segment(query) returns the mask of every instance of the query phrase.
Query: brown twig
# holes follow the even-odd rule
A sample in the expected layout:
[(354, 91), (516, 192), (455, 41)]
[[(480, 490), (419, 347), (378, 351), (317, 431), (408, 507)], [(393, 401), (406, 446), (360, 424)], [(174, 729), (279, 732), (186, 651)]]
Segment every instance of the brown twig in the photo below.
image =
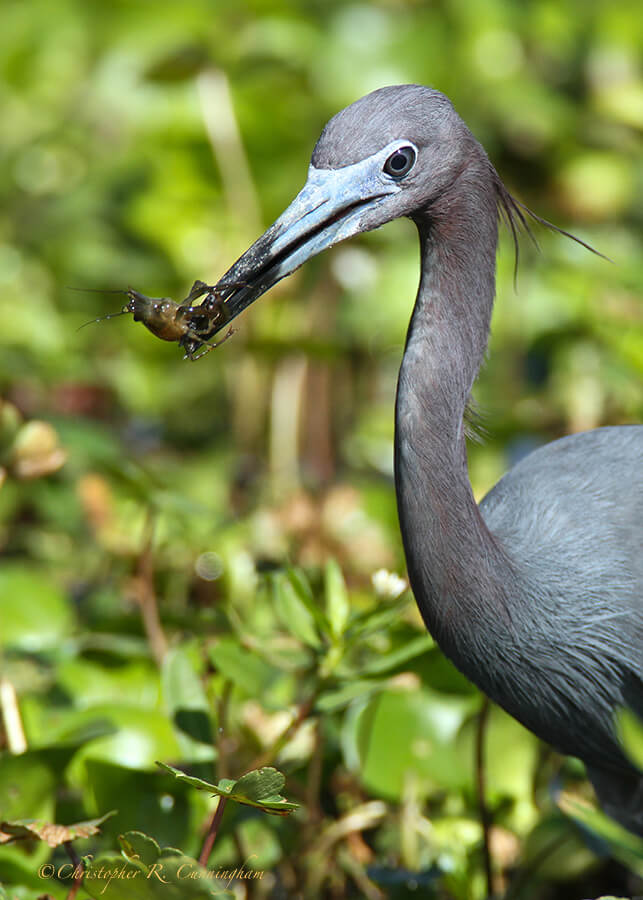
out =
[(217, 711), (218, 737), (216, 744), (218, 753), (217, 766), (217, 773), (218, 779), (229, 777), (228, 758), (227, 720), (228, 716), (229, 703), (233, 685), (232, 680), (226, 679), (223, 685)]
[(209, 826), (198, 861), (202, 866), (206, 866), (214, 845), (216, 839), (217, 833), (227, 802), (227, 798), (220, 796), (217, 806)]
[(300, 704), (296, 714), (292, 721), (271, 747), (266, 750), (257, 756), (250, 765), (250, 769), (252, 770), (269, 765), (274, 761), (289, 740), (309, 715), (313, 708), (317, 698), (317, 690), (308, 699)]
[(316, 720), (314, 728), (314, 744), (309, 766), (306, 790), (306, 805), (308, 809), (308, 818), (311, 823), (317, 823), (322, 817), (320, 806), (319, 797), (322, 773), (324, 743), (322, 734), (320, 721)]
[(74, 871), (75, 875), (73, 884), (70, 889), (67, 895), (67, 900), (74, 900), (83, 882), (84, 876), (84, 866), (75, 849), (70, 841), (64, 841), (63, 845), (74, 867)]
[(490, 841), (491, 817), (486, 801), (486, 780), (484, 750), (484, 741), (490, 706), (490, 701), (484, 696), (478, 719), (476, 731), (475, 754), (475, 765), (479, 812), (483, 838), (483, 856), (488, 898), (494, 897), (494, 887)]
[(137, 568), (137, 597), (141, 610), (143, 625), (146, 635), (156, 662), (160, 666), (167, 652), (168, 647), (167, 640), (163, 631), (158, 610), (157, 598), (154, 588), (154, 575), (153, 542), (155, 522), (155, 515), (153, 510), (148, 508), (145, 521), (143, 547), (139, 556)]
[(573, 834), (567, 834), (562, 836), (557, 835), (551, 840), (545, 844), (529, 863), (517, 871), (512, 879), (504, 896), (504, 900), (513, 900), (520, 895), (521, 890), (524, 885), (532, 880), (535, 873), (549, 856), (558, 851), (561, 846), (572, 839)]
[[(226, 732), (229, 702), (233, 685), (230, 680), (225, 680), (219, 700), (217, 711), (218, 736), (215, 742), (217, 753), (217, 766), (216, 775), (219, 780), (228, 776), (228, 769), (227, 762), (228, 752)], [(205, 837), (199, 860), (202, 865), (206, 865), (214, 845), (227, 800), (228, 799), (220, 796)]]
[(341, 848), (337, 855), (338, 861), (355, 883), (361, 895), (368, 900), (385, 900), (385, 895), (381, 890), (368, 876), (364, 867), (357, 862), (346, 848)]

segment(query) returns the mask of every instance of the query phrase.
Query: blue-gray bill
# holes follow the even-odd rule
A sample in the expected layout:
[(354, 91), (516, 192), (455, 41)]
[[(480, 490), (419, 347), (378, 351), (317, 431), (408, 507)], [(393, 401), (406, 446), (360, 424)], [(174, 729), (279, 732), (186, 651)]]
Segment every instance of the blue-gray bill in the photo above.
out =
[(395, 216), (386, 213), (386, 200), (400, 191), (399, 183), (383, 172), (382, 165), (395, 149), (390, 144), (378, 153), (355, 164), (336, 169), (318, 169), (311, 165), (305, 186), (284, 212), (267, 230), (233, 265), (214, 287), (221, 291), (232, 283), (244, 285), (228, 296), (225, 302), (228, 323), (280, 280), (292, 273), (309, 259), (337, 243), (357, 234), (377, 227)]

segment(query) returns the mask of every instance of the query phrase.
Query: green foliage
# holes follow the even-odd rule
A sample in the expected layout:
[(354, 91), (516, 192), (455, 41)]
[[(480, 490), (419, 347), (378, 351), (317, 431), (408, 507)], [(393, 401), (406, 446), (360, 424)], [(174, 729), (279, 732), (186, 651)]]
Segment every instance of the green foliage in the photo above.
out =
[(238, 641), (232, 637), (224, 637), (209, 649), (209, 655), (212, 662), (221, 675), (243, 691), (248, 697), (259, 697), (277, 676), (278, 670), (256, 654), (240, 645)]
[(211, 759), (214, 730), (210, 706), (198, 669), (198, 654), (188, 652), (190, 648), (184, 645), (171, 648), (164, 658), (161, 676), (165, 705), (172, 718), (176, 728), (180, 730), (183, 753), (194, 758)]
[(377, 795), (400, 801), (405, 791), (405, 779), (413, 778), (417, 795), (424, 797), (434, 791), (437, 785), (450, 789), (461, 790), (469, 785), (465, 763), (454, 754), (453, 743), (466, 715), (475, 709), (475, 702), (450, 698), (446, 700), (418, 687), (414, 689), (381, 690), (361, 706), (353, 706), (353, 715), (347, 720), (345, 738), (348, 743), (346, 750), (348, 758), (356, 757), (354, 765), (365, 785)]
[(340, 568), (335, 560), (330, 559), (326, 564), (325, 578), (326, 612), (332, 638), (336, 641), (340, 640), (345, 630), (350, 614), (350, 606), (345, 581)]
[[(45, 572), (27, 571), (20, 565), (5, 564), (0, 571), (0, 591), (3, 607), (3, 632), (1, 642), (4, 646), (34, 651), (53, 647), (70, 633), (72, 628), (72, 611), (62, 591), (46, 577)], [(38, 623), (38, 627), (34, 630), (34, 621)]]
[(562, 795), (559, 800), (559, 804), (562, 810), (582, 826), (586, 828), (594, 835), (603, 839), (613, 855), (643, 878), (643, 839), (632, 834), (599, 810), (583, 802), (572, 796)]
[[(228, 803), (207, 868), (233, 871), (246, 862), (264, 878), (220, 878), (215, 889), (262, 899), (281, 889), (304, 896), (431, 896), (460, 900), (485, 896), (473, 762), (479, 697), (428, 637), (405, 584), (392, 478), (393, 397), (417, 272), (416, 238), (405, 221), (360, 238), (316, 260), (243, 316), (232, 339), (197, 364), (184, 363), (176, 346), (156, 339), (128, 316), (77, 328), (121, 306), (122, 296), (67, 289), (137, 288), (149, 295), (182, 298), (196, 277), (214, 282), (303, 184), (312, 146), (329, 115), (368, 90), (392, 82), (430, 83), (448, 93), (513, 191), (536, 212), (581, 235), (616, 262), (612, 266), (536, 226), (541, 255), (524, 246), (515, 294), (511, 242), (502, 239), (490, 356), (475, 391), (490, 438), (469, 450), (474, 493), (480, 497), (523, 450), (572, 430), (641, 419), (643, 359), (640, 172), (642, 17), (631, 1), (507, 4), (377, 0), (372, 3), (123, 3), (5, 2), (0, 33), (0, 196), (0, 819), (85, 823), (118, 809), (81, 847), (98, 863), (141, 873), (131, 879), (86, 879), (85, 895), (119, 897), (212, 896), (212, 886), (196, 863), (216, 792), (258, 801), (243, 772), (284, 770), (284, 793), (300, 807), (288, 817), (262, 815), (260, 804), (283, 792), (276, 780), (257, 805)], [(633, 871), (639, 860), (597, 813), (572, 800), (562, 816), (547, 788), (558, 766), (519, 725), (494, 709), (486, 731), (486, 767), (495, 867), (517, 899), (580, 894), (604, 864), (588, 831)], [(38, 877), (39, 865), (67, 865), (62, 849), (16, 840), (0, 848), (0, 898), (67, 897), (69, 880)], [(624, 717), (622, 731), (633, 759), (641, 760), (638, 725)], [(178, 883), (181, 864), (199, 876)]]
[(624, 709), (619, 712), (618, 722), (621, 738), (627, 752), (634, 763), (643, 769), (643, 722), (630, 710)]
[(234, 897), (225, 882), (215, 877), (196, 861), (173, 848), (161, 848), (154, 839), (139, 831), (130, 831), (119, 837), (121, 855), (105, 854), (90, 862), (85, 875), (84, 888), (91, 897), (101, 900), (106, 893), (117, 900), (184, 900), (209, 900), (215, 894), (225, 898)]
[(285, 815), (298, 808), (297, 804), (286, 801), (280, 793), (285, 783), (285, 776), (273, 767), (266, 767), (246, 773), (236, 781), (231, 779), (222, 779), (215, 785), (198, 778), (189, 776), (179, 770), (162, 763), (156, 763), (159, 767), (171, 773), (179, 780), (197, 789), (240, 804), (258, 808), (267, 813), (277, 815)]

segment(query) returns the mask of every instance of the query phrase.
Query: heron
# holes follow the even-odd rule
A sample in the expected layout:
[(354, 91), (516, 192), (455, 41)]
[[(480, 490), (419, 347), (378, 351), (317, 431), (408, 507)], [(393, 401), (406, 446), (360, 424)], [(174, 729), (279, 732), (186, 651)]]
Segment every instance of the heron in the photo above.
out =
[(444, 93), (420, 85), (398, 85), (378, 89), (338, 112), (324, 128), (314, 149), (305, 186), (283, 213), (229, 269), (217, 286), (236, 285), (226, 300), (228, 322), (279, 281), (324, 249), (402, 216), (412, 219), (419, 233), (421, 272), (398, 379), (395, 411), (394, 472), (400, 526), (411, 588), (427, 628), (456, 667), (491, 699), (558, 752), (581, 758), (603, 809), (626, 828), (643, 836), (643, 774), (622, 744), (616, 716), (623, 707), (643, 716), (643, 425), (621, 425), (572, 434), (537, 448), (509, 470), (479, 504), (475, 502), (468, 474), (465, 423), (470, 394), (486, 351), (494, 300), (498, 225), (504, 218), (515, 236), (529, 215), (550, 226), (510, 195), (485, 152)]

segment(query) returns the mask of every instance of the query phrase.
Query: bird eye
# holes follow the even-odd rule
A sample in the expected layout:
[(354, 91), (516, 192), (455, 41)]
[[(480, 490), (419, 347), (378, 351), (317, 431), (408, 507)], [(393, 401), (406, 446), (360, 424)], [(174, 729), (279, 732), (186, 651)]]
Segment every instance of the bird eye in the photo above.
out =
[(400, 178), (406, 175), (410, 171), (414, 164), (416, 159), (416, 152), (414, 148), (410, 146), (406, 146), (398, 149), (387, 159), (383, 169), (385, 173), (395, 178)]

